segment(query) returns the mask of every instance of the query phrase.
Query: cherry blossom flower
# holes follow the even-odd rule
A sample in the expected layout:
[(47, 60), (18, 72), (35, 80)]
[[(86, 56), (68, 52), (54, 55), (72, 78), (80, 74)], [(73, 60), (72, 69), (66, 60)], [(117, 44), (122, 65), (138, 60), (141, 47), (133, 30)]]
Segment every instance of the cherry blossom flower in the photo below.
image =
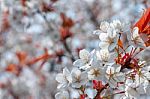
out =
[(88, 80), (87, 73), (86, 72), (82, 72), (78, 69), (77, 68), (73, 68), (73, 70), (71, 72), (72, 80), (72, 84), (71, 82), (72, 86), (72, 87), (79, 88), (83, 85), (85, 85), (86, 84)]
[(110, 24), (108, 22), (104, 21), (105, 22), (101, 22), (100, 27), (101, 32), (106, 33), (107, 33), (107, 31), (110, 26)]
[(63, 71), (63, 73), (60, 73), (56, 75), (56, 80), (59, 82), (57, 83), (61, 83), (56, 87), (59, 88), (63, 88), (69, 86), (69, 85), (72, 81), (71, 75), (68, 69), (66, 68), (64, 68)]
[(105, 76), (104, 72), (105, 74), (103, 67), (98, 67), (96, 68), (92, 67), (88, 72), (88, 79), (91, 80), (103, 80), (104, 78), (104, 74)]
[(99, 37), (100, 41), (99, 46), (101, 47), (99, 48), (108, 49), (110, 51), (111, 51), (116, 47), (117, 43), (117, 36), (116, 32), (113, 28), (109, 28), (107, 31), (107, 33), (100, 33)]
[(145, 94), (147, 93), (146, 88), (148, 86), (146, 86), (148, 82), (148, 81), (140, 77), (139, 79), (139, 75), (135, 75), (135, 81), (132, 79), (127, 79), (126, 81), (125, 88), (125, 92), (126, 96), (132, 98), (130, 97), (137, 99), (138, 99), (140, 95)]
[(98, 34), (99, 35), (100, 43), (99, 44), (100, 48), (104, 48), (102, 49), (106, 48), (107, 49), (108, 47), (109, 51), (112, 51), (115, 47), (117, 43), (118, 35), (117, 37), (118, 33), (120, 33), (122, 31), (123, 25), (119, 20), (114, 20), (114, 21), (110, 23), (106, 22), (101, 22), (100, 29), (101, 30), (98, 30), (94, 31), (94, 34)]
[(79, 67), (81, 69), (86, 69), (90, 68), (90, 63), (91, 65), (92, 59), (91, 58), (94, 53), (94, 51), (91, 52), (91, 53), (84, 49), (80, 51), (79, 54), (79, 58), (81, 59), (77, 59), (73, 64), (75, 66)]
[[(117, 43), (117, 38), (112, 38), (106, 37), (108, 38), (103, 38), (103, 41), (102, 38), (100, 44), (99, 42), (99, 47), (102, 48), (109, 49), (107, 50), (111, 51), (116, 47)], [(102, 35), (99, 36), (104, 37)]]
[(108, 50), (107, 49), (103, 49), (101, 50), (96, 52), (96, 55), (99, 60), (106, 62), (108, 62), (109, 58), (110, 58), (110, 54)]
[(124, 25), (119, 21), (121, 20), (113, 20), (110, 24), (111, 27), (114, 28), (117, 33), (120, 33), (122, 30)]
[(120, 72), (121, 66), (120, 66), (113, 64), (112, 66), (108, 66), (107, 70), (106, 71), (106, 77), (110, 86), (110, 87), (115, 88), (116, 88), (119, 82), (124, 82), (125, 78), (125, 75), (124, 74)]
[(101, 21), (100, 28), (99, 29), (94, 31), (93, 34), (101, 35), (99, 34), (103, 33), (105, 33), (103, 34), (107, 33), (107, 31), (110, 26), (110, 24), (108, 22), (104, 21), (102, 23)]
[(148, 84), (149, 86), (149, 82), (144, 76), (136, 74), (137, 75), (132, 76), (131, 78), (126, 80), (125, 85), (125, 93), (127, 97), (138, 99), (140, 95), (147, 94), (148, 94), (149, 90), (148, 92), (147, 87), (149, 87)]
[(123, 29), (125, 24), (121, 23), (121, 21), (117, 20), (115, 20), (111, 22), (110, 23), (105, 21), (101, 22), (99, 30), (94, 31), (94, 35), (95, 34), (99, 35), (100, 42), (99, 44), (100, 50), (97, 50), (97, 48), (90, 52), (84, 49), (79, 52), (79, 59), (78, 59), (72, 64), (77, 67), (75, 68), (71, 71), (72, 80), (71, 84), (73, 89), (77, 89), (79, 90), (80, 98), (85, 99), (91, 98), (90, 93), (87, 93), (87, 89), (92, 86), (91, 85), (91, 79), (94, 84), (93, 90), (94, 89), (96, 89), (95, 94), (91, 97), (95, 99), (107, 98), (111, 98), (111, 95), (122, 95), (122, 99), (128, 99), (132, 98), (137, 99), (142, 95), (148, 95), (150, 92), (149, 87), (150, 89), (149, 76), (150, 76), (149, 69), (149, 63), (144, 59), (146, 58), (139, 58), (140, 55), (144, 55), (140, 53), (142, 52), (143, 53), (146, 48), (145, 49), (146, 46), (141, 48), (141, 47), (144, 43), (139, 34), (139, 30), (136, 26), (133, 30), (131, 37), (130, 37), (132, 41), (136, 42), (137, 45), (141, 44), (141, 46), (134, 46), (132, 43), (126, 41), (127, 39)]
[[(112, 99), (110, 98), (119, 99), (140, 99), (141, 96), (150, 96), (150, 56), (149, 58), (150, 46), (149, 26), (150, 18), (150, 8), (148, 8), (148, 0), (141, 0), (145, 2), (136, 2), (139, 0), (112, 0), (112, 2), (109, 0), (0, 0), (0, 42), (0, 99), (54, 99), (52, 98), (61, 99)], [(138, 18), (139, 13), (132, 13), (134, 12), (138, 12), (142, 9), (146, 9), (142, 13), (142, 17), (135, 24), (131, 24)], [(99, 28), (93, 32), (97, 36), (89, 34), (97, 27)], [(130, 24), (124, 24), (123, 20)], [(102, 21), (104, 19), (109, 21)], [(61, 71), (63, 73), (57, 73)], [(117, 96), (123, 96), (118, 98)], [(100, 25), (97, 24), (101, 22)]]

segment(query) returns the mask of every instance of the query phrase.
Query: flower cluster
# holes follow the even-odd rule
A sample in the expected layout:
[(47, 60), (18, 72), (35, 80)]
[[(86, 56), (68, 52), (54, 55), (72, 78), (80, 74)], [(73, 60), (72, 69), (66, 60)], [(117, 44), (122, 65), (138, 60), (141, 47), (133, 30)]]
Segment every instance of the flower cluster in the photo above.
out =
[[(131, 84), (138, 80), (138, 76), (142, 74), (149, 79), (149, 64), (150, 60), (149, 49), (150, 42), (149, 16), (150, 18), (149, 10), (144, 13), (142, 18), (133, 26), (129, 25), (133, 23), (140, 17), (142, 11), (150, 6), (150, 2), (146, 0), (76, 0), (0, 0), (0, 99), (65, 99), (63, 98), (72, 99), (83, 99), (88, 98), (92, 99), (111, 98), (117, 99), (121, 96), (129, 93)], [(149, 90), (147, 81), (139, 85), (145, 86), (144, 92)], [(129, 81), (132, 79), (137, 79), (133, 82)], [(142, 94), (142, 96), (146, 96), (147, 92)], [(99, 30), (98, 28), (100, 21), (101, 22)], [(92, 31), (97, 35), (92, 35)], [(127, 20), (125, 22), (119, 20)], [(107, 20), (104, 22), (101, 20)], [(141, 88), (141, 86), (137, 88)]]
[[(56, 99), (68, 99), (72, 98), (89, 99), (110, 99), (116, 96), (121, 97), (118, 99), (138, 99), (142, 95), (150, 95), (150, 66), (149, 62), (144, 58), (147, 50), (149, 50), (149, 45), (145, 43), (149, 40), (148, 36), (150, 32), (149, 29), (150, 29), (148, 15), (150, 15), (150, 9), (148, 9), (141, 18), (131, 30), (127, 31), (124, 30), (125, 24), (119, 20), (115, 20), (111, 22), (102, 21), (98, 30), (94, 31), (94, 34), (98, 35), (100, 40), (99, 41), (99, 49), (94, 49), (91, 51), (84, 49), (80, 50), (79, 54), (79, 58), (73, 64), (72, 70), (65, 68), (63, 69), (63, 73), (57, 74), (56, 79), (59, 84), (57, 88), (60, 90), (55, 96)], [(73, 93), (74, 91), (75, 96), (70, 96), (72, 95), (68, 93)], [(143, 20), (143, 18), (147, 18), (147, 20)], [(142, 28), (140, 27), (142, 24)]]

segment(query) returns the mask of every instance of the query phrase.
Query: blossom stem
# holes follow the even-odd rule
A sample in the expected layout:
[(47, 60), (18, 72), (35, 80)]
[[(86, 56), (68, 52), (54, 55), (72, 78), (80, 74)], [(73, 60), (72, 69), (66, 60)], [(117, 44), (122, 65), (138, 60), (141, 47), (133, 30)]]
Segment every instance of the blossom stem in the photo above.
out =
[(104, 87), (98, 90), (96, 91), (98, 91), (95, 97), (93, 98), (96, 99), (101, 99), (100, 95), (103, 90), (107, 88), (107, 86), (109, 86), (108, 82)]
[(74, 56), (73, 56), (71, 51), (67, 44), (66, 39), (63, 43), (64, 46), (67, 52), (70, 54), (72, 61), (76, 61), (75, 60)]

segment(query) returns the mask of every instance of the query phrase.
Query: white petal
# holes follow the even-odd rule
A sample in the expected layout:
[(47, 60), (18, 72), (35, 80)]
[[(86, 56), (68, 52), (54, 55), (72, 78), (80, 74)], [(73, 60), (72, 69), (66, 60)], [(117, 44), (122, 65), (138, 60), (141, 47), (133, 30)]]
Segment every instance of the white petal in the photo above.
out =
[(74, 63), (73, 61), (73, 65), (79, 67), (84, 66), (85, 65), (85, 61), (81, 59), (77, 59)]
[(87, 60), (88, 60), (90, 53), (85, 49), (84, 49), (80, 51), (79, 54), (80, 59)]
[(79, 83), (72, 83), (72, 87), (79, 88), (81, 87), (81, 84)]
[(119, 73), (115, 74), (115, 75), (114, 79), (118, 82), (124, 82), (125, 78), (125, 75), (122, 73)]
[(101, 22), (100, 27), (101, 30), (105, 32), (106, 32), (109, 27), (109, 23), (104, 21), (105, 22)]
[(143, 89), (145, 88), (141, 85), (137, 88), (136, 89), (139, 94), (145, 94), (147, 92)]
[(93, 30), (93, 34), (94, 34), (98, 35), (102, 33), (103, 32), (99, 30), (95, 30), (94, 32)]
[(63, 74), (65, 75), (67, 81), (68, 80), (70, 82), (72, 82), (72, 79), (70, 71), (65, 67), (63, 70)]
[(56, 80), (60, 83), (62, 83), (66, 82), (66, 79), (65, 79), (63, 74), (59, 73), (61, 74), (57, 74), (56, 76)]
[(126, 90), (128, 93), (130, 95), (135, 98), (138, 98), (139, 97), (139, 93), (134, 89), (130, 87), (127, 87)]
[(63, 88), (67, 86), (67, 84), (58, 84), (57, 87), (57, 89)]
[(66, 67), (63, 69), (63, 74), (67, 76), (68, 74), (69, 76), (70, 72)]
[(78, 69), (88, 70), (86, 69), (89, 69), (91, 66), (88, 64), (86, 64), (82, 66)]
[(121, 69), (121, 66), (118, 66), (115, 71), (116, 72), (118, 72), (119, 73)]
[(106, 33), (100, 33), (99, 38), (101, 41), (107, 41), (108, 39), (108, 34)]
[(108, 61), (108, 60), (110, 56), (109, 51), (107, 49), (103, 49), (99, 51), (101, 52), (100, 53), (102, 61)]
[(113, 43), (111, 43), (108, 48), (109, 50), (110, 51), (114, 50), (115, 46), (116, 48), (117, 43), (115, 42)]
[[(115, 29), (118, 30), (121, 30), (123, 25), (120, 21), (121, 20), (113, 20), (112, 24), (113, 24)], [(118, 31), (118, 32), (119, 32), (120, 31)]]
[(80, 80), (81, 78), (81, 84), (83, 85), (87, 83), (88, 79), (87, 73), (82, 73), (81, 76)]
[(71, 75), (74, 77), (80, 76), (81, 75), (81, 71), (77, 68), (73, 68), (71, 72)]
[(109, 38), (115, 38), (117, 35), (116, 31), (111, 28), (110, 27), (107, 31)]
[(92, 99), (96, 96), (97, 92), (97, 90), (91, 88), (87, 88), (86, 90), (85, 88), (85, 94), (87, 94), (90, 99)]
[(103, 49), (99, 51), (98, 50), (96, 54), (98, 59), (102, 61), (108, 61), (109, 57), (110, 57), (109, 52), (107, 49)]
[(108, 66), (107, 70), (106, 71), (107, 74), (114, 74), (115, 72), (115, 71), (114, 67)]
[(69, 93), (67, 91), (64, 91), (56, 93), (55, 98), (56, 99), (69, 99)]
[(138, 34), (139, 32), (138, 33), (139, 29), (138, 27), (134, 27), (132, 36), (133, 38), (134, 39), (140, 35)]
[(107, 42), (102, 42), (102, 41), (99, 43), (99, 47), (104, 49), (108, 49), (109, 45), (109, 43)]
[(117, 87), (117, 83), (114, 79), (110, 79), (109, 82), (109, 86), (112, 88), (116, 88)]
[(102, 60), (100, 51), (96, 51), (96, 55), (98, 59), (98, 60)]
[(61, 93), (59, 91), (57, 94), (56, 92), (55, 99), (61, 99)]

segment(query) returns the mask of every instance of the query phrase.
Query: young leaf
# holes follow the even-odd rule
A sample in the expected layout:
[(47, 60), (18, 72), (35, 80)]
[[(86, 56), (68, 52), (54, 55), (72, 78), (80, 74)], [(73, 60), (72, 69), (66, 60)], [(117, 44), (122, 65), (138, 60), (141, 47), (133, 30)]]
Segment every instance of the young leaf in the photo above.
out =
[[(150, 20), (150, 8), (148, 8), (140, 19), (134, 26), (134, 27), (138, 27), (139, 28), (139, 32), (142, 33), (146, 31), (150, 31), (150, 24), (149, 26)], [(149, 33), (150, 33), (150, 32), (146, 32)]]
[(119, 38), (118, 41), (118, 46), (122, 48), (123, 50), (123, 44), (121, 40)]

